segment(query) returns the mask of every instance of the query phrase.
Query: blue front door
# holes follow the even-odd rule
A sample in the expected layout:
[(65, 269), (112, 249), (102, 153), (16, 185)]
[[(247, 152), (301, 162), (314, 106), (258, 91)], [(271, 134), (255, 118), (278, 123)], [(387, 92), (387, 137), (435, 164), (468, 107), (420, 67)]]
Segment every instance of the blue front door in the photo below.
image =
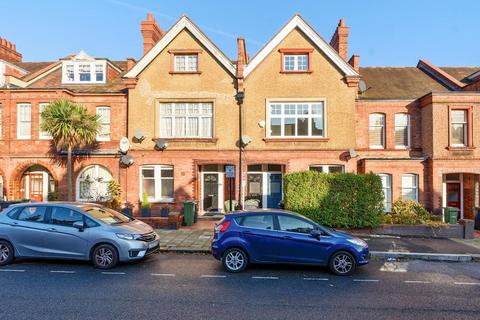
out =
[(279, 208), (279, 205), (282, 199), (283, 186), (282, 185), (282, 174), (280, 173), (270, 173), (268, 174), (267, 197), (267, 207), (270, 208)]

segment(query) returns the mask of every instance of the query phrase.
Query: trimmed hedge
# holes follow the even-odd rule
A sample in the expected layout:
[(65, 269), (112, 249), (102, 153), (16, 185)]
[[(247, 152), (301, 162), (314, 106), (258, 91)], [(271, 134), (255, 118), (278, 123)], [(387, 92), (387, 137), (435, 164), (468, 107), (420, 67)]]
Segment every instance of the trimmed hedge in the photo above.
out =
[(304, 171), (285, 175), (284, 180), (285, 197), (284, 197), (285, 209), (299, 213), (323, 225), (331, 227), (352, 228), (377, 227), (383, 223), (384, 212), (382, 184), (380, 177), (374, 174), (358, 175), (351, 173), (343, 173), (327, 174), (316, 171)]

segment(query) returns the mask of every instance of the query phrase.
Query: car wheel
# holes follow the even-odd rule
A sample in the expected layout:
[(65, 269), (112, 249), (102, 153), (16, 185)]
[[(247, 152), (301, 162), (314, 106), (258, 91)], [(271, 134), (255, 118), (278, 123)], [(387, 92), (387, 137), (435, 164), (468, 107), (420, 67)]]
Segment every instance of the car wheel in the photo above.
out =
[(342, 276), (346, 276), (350, 275), (355, 271), (356, 267), (356, 263), (355, 259), (352, 254), (345, 251), (339, 251), (332, 255), (330, 259), (329, 266), (330, 269), (334, 274)]
[(248, 258), (246, 254), (243, 250), (236, 248), (232, 248), (227, 250), (224, 254), (222, 258), (222, 262), (224, 267), (228, 272), (237, 273), (243, 271), (247, 267), (248, 263)]
[(9, 242), (2, 240), (0, 242), (0, 266), (4, 266), (10, 264), (14, 259), (14, 251), (13, 247)]
[(115, 267), (118, 263), (118, 255), (116, 249), (112, 245), (106, 244), (102, 244), (95, 248), (92, 255), (92, 260), (95, 267), (101, 269), (109, 269)]

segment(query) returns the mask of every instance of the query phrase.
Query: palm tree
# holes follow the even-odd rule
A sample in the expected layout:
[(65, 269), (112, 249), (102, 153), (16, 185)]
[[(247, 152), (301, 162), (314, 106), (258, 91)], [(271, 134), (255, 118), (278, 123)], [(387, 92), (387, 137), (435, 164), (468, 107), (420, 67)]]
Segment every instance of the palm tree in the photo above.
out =
[(51, 102), (44, 110), (41, 114), (41, 126), (42, 130), (46, 131), (51, 135), (57, 150), (63, 149), (67, 151), (67, 197), (68, 201), (72, 201), (72, 174), (73, 170), (72, 163), (72, 152), (74, 148), (80, 148), (94, 142), (101, 125), (98, 116), (94, 114), (90, 114), (86, 108), (81, 105), (65, 99), (59, 99)]

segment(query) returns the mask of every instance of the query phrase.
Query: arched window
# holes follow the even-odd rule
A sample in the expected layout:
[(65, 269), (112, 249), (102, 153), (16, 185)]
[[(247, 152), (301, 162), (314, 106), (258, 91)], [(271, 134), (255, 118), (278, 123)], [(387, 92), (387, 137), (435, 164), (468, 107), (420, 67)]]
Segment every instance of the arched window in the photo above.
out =
[(418, 175), (414, 174), (403, 174), (402, 177), (402, 199), (405, 200), (411, 200), (418, 201)]
[(385, 212), (391, 212), (392, 206), (392, 178), (390, 174), (378, 174), (378, 175), (381, 179), (383, 192), (384, 194), (384, 206)]
[(370, 148), (375, 149), (385, 149), (385, 115), (380, 113), (374, 113), (369, 115), (369, 144)]
[(409, 114), (405, 113), (396, 113), (395, 116), (395, 147), (400, 149), (404, 148), (408, 148), (410, 145), (410, 119)]
[(104, 167), (99, 165), (92, 165), (83, 169), (83, 170), (77, 179), (77, 201), (104, 201), (109, 199), (108, 191), (108, 183), (113, 180), (112, 174)]

